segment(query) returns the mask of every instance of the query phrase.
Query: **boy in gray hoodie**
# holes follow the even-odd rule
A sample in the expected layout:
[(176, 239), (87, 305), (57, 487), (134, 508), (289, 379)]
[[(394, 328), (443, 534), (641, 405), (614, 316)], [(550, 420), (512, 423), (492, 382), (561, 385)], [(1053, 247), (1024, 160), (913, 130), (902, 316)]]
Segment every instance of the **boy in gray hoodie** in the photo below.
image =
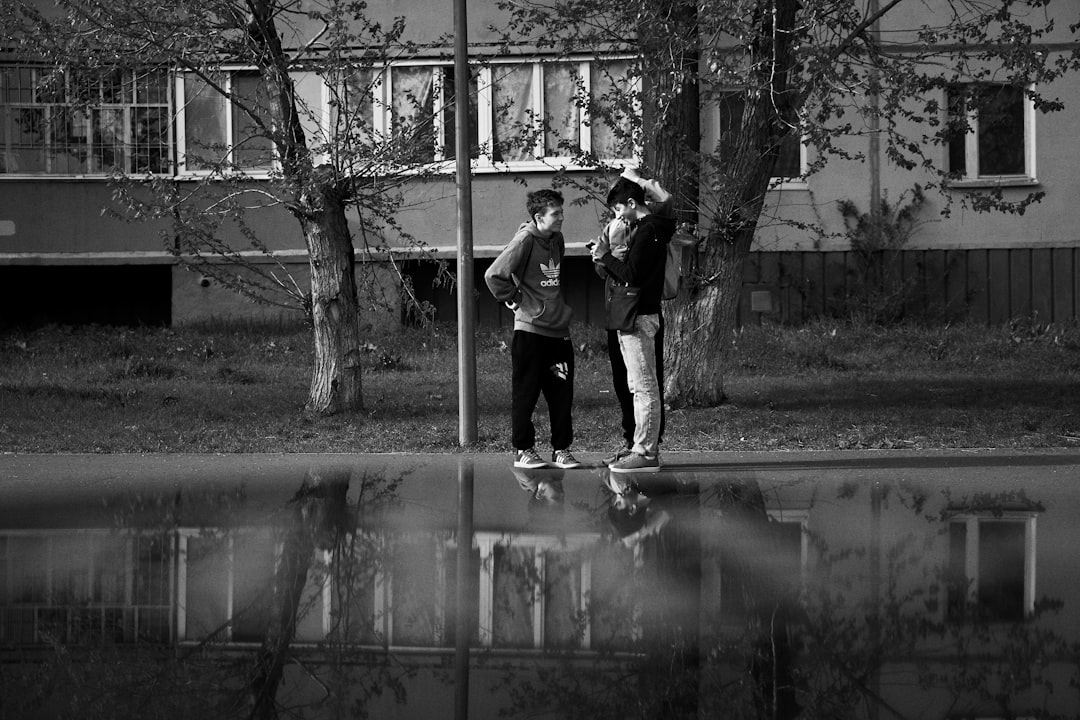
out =
[(514, 330), (511, 348), (512, 366), (512, 441), (515, 451), (514, 467), (532, 468), (549, 466), (535, 450), (535, 428), (531, 417), (542, 392), (548, 406), (553, 453), (550, 465), (562, 468), (581, 467), (569, 449), (573, 439), (572, 410), (574, 374), (574, 354), (569, 329), (573, 311), (565, 301), (561, 286), (561, 269), (565, 246), (562, 230), (564, 196), (555, 190), (545, 189), (528, 193), (527, 204), (530, 220), (519, 227), (513, 238), (485, 273), (485, 282), (495, 298), (514, 310)]

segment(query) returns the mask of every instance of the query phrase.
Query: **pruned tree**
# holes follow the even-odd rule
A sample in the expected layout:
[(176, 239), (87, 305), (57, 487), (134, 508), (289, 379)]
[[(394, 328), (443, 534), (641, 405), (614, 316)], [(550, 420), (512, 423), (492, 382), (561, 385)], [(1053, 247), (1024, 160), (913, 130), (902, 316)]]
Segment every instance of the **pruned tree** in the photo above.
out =
[[(134, 158), (125, 166), (111, 164), (107, 141), (98, 164), (115, 172), (115, 212), (129, 219), (159, 221), (166, 248), (182, 262), (259, 302), (304, 309), (313, 329), (314, 365), (306, 412), (325, 415), (362, 408), (360, 291), (368, 288), (367, 301), (382, 295), (357, 263), (357, 253), (392, 260), (387, 240), (420, 247), (395, 221), (405, 182), (421, 178), (434, 168), (422, 147), (435, 147), (434, 111), (428, 99), (411, 94), (395, 110), (392, 127), (379, 127), (375, 121), (383, 76), (393, 58), (414, 54), (400, 17), (384, 25), (368, 17), (365, 3), (346, 0), (306, 3), (283, 0), (189, 0), (178, 4), (156, 0), (64, 0), (48, 5), (32, 0), (14, 0), (0, 8), (0, 46), (18, 61), (42, 68), (33, 92), (62, 97), (63, 109), (51, 123), (87, 122), (109, 92), (177, 94), (174, 118), (138, 115)], [(280, 222), (292, 214), (308, 252), (310, 279), (294, 278), (264, 235), (269, 227), (280, 237)], [(169, 140), (160, 140), (173, 124), (187, 138), (176, 157), (169, 157)], [(405, 295), (411, 288), (393, 262)], [(442, 97), (445, 107), (453, 106), (452, 89)], [(327, 88), (328, 102), (314, 88)], [(47, 121), (36, 132), (51, 132)]]
[[(811, 148), (810, 174), (833, 158), (862, 160), (874, 158), (924, 174), (923, 188), (943, 191), (964, 169), (939, 166), (933, 150), (971, 131), (973, 117), (984, 127), (1008, 122), (1006, 108), (1022, 97), (1044, 112), (1063, 109), (1060, 100), (1041, 94), (1049, 84), (1078, 67), (1077, 24), (1066, 28), (1045, 0), (961, 0), (930, 5), (913, 0), (675, 0), (615, 2), (608, 0), (500, 0), (513, 19), (505, 40), (565, 53), (589, 51), (633, 54), (629, 77), (640, 80), (638, 89), (587, 100), (593, 118), (634, 116), (638, 123), (628, 134), (643, 147), (650, 170), (677, 195), (685, 220), (696, 222), (699, 241), (696, 263), (679, 297), (667, 306), (665, 397), (671, 402), (703, 406), (723, 402), (726, 353), (737, 316), (744, 264), (759, 226), (784, 219), (764, 216), (784, 143), (800, 139)], [(973, 209), (1021, 213), (1041, 196), (1040, 191), (956, 190), (944, 195), (946, 212), (956, 200)], [(718, 109), (732, 121), (713, 145), (703, 145), (697, 118)], [(856, 150), (851, 138), (880, 142), (880, 151)], [(887, 41), (877, 31), (882, 23), (890, 23)]]

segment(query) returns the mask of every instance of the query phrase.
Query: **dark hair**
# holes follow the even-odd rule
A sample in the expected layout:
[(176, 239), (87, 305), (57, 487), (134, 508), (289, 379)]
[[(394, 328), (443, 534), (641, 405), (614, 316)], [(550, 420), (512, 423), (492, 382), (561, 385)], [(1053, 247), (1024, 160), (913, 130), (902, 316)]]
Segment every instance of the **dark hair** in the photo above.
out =
[(542, 189), (528, 193), (527, 198), (527, 209), (531, 220), (537, 214), (543, 212), (546, 208), (554, 206), (562, 206), (564, 203), (563, 195), (558, 191), (551, 189)]
[(645, 192), (638, 184), (625, 178), (620, 178), (612, 187), (609, 191), (606, 204), (610, 208), (617, 204), (626, 204), (628, 200), (633, 199), (639, 204), (644, 204), (645, 200)]
[(642, 528), (646, 521), (646, 511), (644, 507), (636, 507), (632, 509), (628, 507), (619, 508), (612, 502), (606, 510), (608, 520), (612, 528), (619, 539), (624, 538)]

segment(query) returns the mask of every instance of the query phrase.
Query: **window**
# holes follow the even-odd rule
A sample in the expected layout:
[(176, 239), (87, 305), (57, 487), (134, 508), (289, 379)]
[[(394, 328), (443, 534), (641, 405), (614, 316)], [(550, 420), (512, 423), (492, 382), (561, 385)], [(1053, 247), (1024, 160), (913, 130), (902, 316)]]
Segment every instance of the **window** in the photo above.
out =
[[(719, 97), (718, 106), (719, 139), (718, 150), (722, 160), (735, 152), (745, 106), (745, 101), (741, 93), (733, 92), (722, 92)], [(797, 179), (805, 175), (807, 168), (806, 151), (800, 137), (795, 131), (780, 139), (779, 154), (773, 173), (774, 181), (780, 181)]]
[(588, 649), (592, 646), (589, 606), (592, 584), (592, 556), (585, 550), (595, 544), (595, 537), (569, 537), (525, 536), (506, 537), (492, 534), (479, 534), (477, 540), (480, 552), (479, 615), (479, 641), (482, 646), (521, 649), (559, 648)]
[[(178, 637), (183, 641), (210, 641), (245, 643), (262, 643), (271, 624), (277, 565), (281, 547), (272, 529), (260, 528), (224, 533), (201, 530), (182, 531), (180, 537)], [(309, 577), (297, 616), (296, 639), (301, 642), (322, 640), (326, 633), (323, 584), (319, 566)]]
[(115, 171), (137, 174), (169, 172), (171, 164), (169, 130), (170, 111), (167, 73), (163, 71), (124, 72), (91, 79), (86, 79), (32, 67), (0, 67), (0, 174), (47, 175), (107, 175)]
[(949, 129), (948, 150), (949, 173), (958, 180), (1000, 179), (1005, 178), (1031, 179), (1035, 177), (1033, 144), (1034, 140), (1034, 107), (1022, 87), (998, 84), (968, 84), (953, 87), (948, 93), (947, 100)]
[(99, 643), (167, 642), (170, 638), (171, 568), (169, 542), (166, 536), (123, 535), (101, 531), (56, 533), (52, 535), (12, 534), (0, 537), (0, 645), (21, 645), (50, 643)]
[[(514, 164), (535, 163), (559, 166), (570, 164), (579, 153), (590, 153), (602, 160), (622, 160), (634, 158), (635, 148), (631, 137), (629, 113), (622, 103), (611, 102), (620, 93), (628, 97), (635, 84), (629, 76), (630, 63), (625, 60), (589, 61), (556, 62), (494, 63), (481, 71), (482, 85), (480, 103), (482, 115), (490, 124), (491, 137), (489, 162)], [(603, 116), (590, 117), (589, 104), (602, 104), (610, 111)]]
[(809, 542), (807, 527), (809, 513), (805, 510), (770, 510), (768, 522), (762, 522), (755, 532), (742, 532), (719, 548), (720, 560), (719, 588), (721, 624), (742, 623), (748, 610), (745, 589), (751, 586), (760, 596), (752, 598), (758, 602), (771, 603), (790, 599), (803, 583), (808, 560)]
[(948, 529), (949, 549), (947, 605), (949, 618), (959, 619), (974, 611), (981, 620), (1011, 622), (1021, 620), (1034, 610), (1035, 576), (1035, 513), (1006, 512), (1000, 515), (956, 515), (950, 519)]
[[(214, 77), (202, 78), (192, 74), (179, 75), (177, 82), (179, 172), (193, 173), (242, 171), (247, 172), (268, 172), (277, 167), (269, 95), (260, 75), (254, 70), (227, 70)], [(325, 142), (322, 129), (324, 100), (322, 83), (314, 73), (296, 72), (290, 74), (295, 86), (301, 123), (311, 143), (317, 148)], [(221, 91), (228, 93), (234, 99), (230, 103)]]

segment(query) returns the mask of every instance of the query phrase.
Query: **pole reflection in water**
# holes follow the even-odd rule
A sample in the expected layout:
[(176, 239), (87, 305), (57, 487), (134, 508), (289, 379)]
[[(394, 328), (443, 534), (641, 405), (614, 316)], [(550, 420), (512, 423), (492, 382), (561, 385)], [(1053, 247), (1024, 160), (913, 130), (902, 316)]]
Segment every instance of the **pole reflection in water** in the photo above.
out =
[(0, 457), (0, 718), (259, 718), (434, 717), (671, 718), (1074, 717), (1078, 712), (1080, 575), (1072, 549), (1080, 538), (1080, 456), (1070, 453), (1010, 454), (989, 452), (910, 457), (903, 454), (760, 456), (720, 465), (672, 464), (653, 476), (611, 475), (604, 468), (519, 470), (486, 456), (160, 456)]

